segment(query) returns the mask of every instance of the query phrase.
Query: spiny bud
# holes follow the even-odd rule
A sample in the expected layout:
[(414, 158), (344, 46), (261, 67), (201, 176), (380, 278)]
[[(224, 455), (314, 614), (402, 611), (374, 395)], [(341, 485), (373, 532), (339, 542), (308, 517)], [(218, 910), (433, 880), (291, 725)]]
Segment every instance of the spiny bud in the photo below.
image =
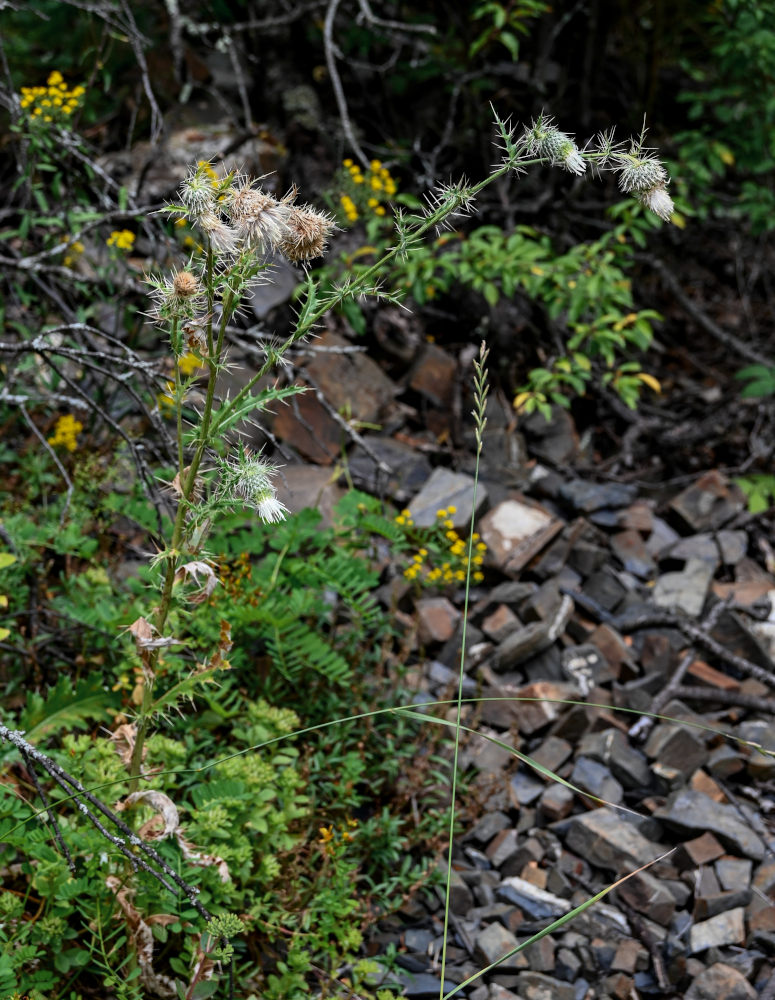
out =
[(215, 193), (211, 179), (201, 165), (190, 168), (180, 190), (180, 196), (191, 217), (195, 221), (199, 221), (203, 214), (214, 210), (216, 203)]
[(526, 131), (525, 136), (530, 153), (550, 160), (552, 165), (561, 167), (576, 175), (582, 175), (586, 170), (586, 162), (572, 137), (556, 128), (549, 119), (540, 118)]
[(652, 156), (640, 157), (636, 155), (622, 153), (617, 156), (619, 175), (618, 183), (621, 191), (627, 193), (645, 191), (660, 186), (664, 187), (668, 179), (667, 173), (658, 159)]
[(236, 232), (224, 222), (215, 211), (206, 211), (200, 217), (198, 221), (201, 228), (206, 234), (215, 250), (224, 253), (232, 253), (236, 251), (238, 237)]
[(222, 462), (222, 474), (219, 492), (220, 497), (228, 502), (239, 501), (245, 506), (254, 508), (261, 519), (267, 523), (275, 523), (283, 520), (289, 511), (278, 499), (269, 477), (276, 471), (275, 466), (252, 455), (247, 449), (241, 447), (237, 457), (228, 462)]

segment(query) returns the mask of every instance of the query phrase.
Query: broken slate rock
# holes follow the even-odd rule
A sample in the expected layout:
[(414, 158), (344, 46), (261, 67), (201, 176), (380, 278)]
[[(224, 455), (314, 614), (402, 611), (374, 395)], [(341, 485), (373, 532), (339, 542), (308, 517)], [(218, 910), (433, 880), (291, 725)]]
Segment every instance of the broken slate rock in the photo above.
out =
[(539, 972), (530, 971), (519, 974), (517, 987), (519, 994), (527, 1000), (575, 1000), (576, 992), (572, 984), (555, 979)]
[(654, 813), (654, 817), (684, 834), (710, 832), (724, 844), (733, 850), (755, 860), (762, 860), (765, 852), (764, 845), (757, 835), (741, 819), (733, 806), (717, 802), (702, 792), (689, 788), (683, 788), (670, 795), (665, 805)]
[(696, 977), (684, 995), (684, 1000), (756, 1000), (757, 992), (739, 971), (724, 963), (718, 962), (706, 969)]
[(518, 906), (526, 916), (533, 920), (539, 920), (558, 917), (568, 912), (571, 908), (570, 902), (536, 886), (527, 880), (517, 876), (512, 876), (504, 879), (497, 891), (497, 897)]
[(716, 470), (711, 470), (673, 499), (670, 505), (671, 510), (676, 514), (695, 532), (713, 530), (717, 529), (745, 509), (746, 502), (741, 490), (735, 486), (731, 486), (722, 474)]
[(573, 604), (569, 598), (565, 598), (566, 604), (562, 608), (562, 613), (554, 623), (536, 622), (510, 632), (497, 648), (492, 667), (497, 671), (504, 672), (513, 669), (552, 646), (563, 632), (572, 614)]
[(697, 617), (701, 614), (714, 573), (714, 566), (700, 559), (689, 559), (682, 570), (663, 574), (658, 577), (652, 596), (654, 603), (661, 607), (681, 610), (693, 617)]
[(622, 563), (625, 570), (642, 579), (648, 579), (656, 569), (656, 564), (646, 547), (645, 542), (639, 531), (629, 529), (611, 536), (611, 544), (613, 551)]
[(586, 698), (598, 682), (606, 666), (603, 656), (597, 648), (591, 644), (567, 647), (562, 650), (561, 659), (564, 674), (578, 686), (581, 696)]
[(671, 724), (659, 724), (651, 733), (645, 747), (646, 754), (652, 759), (656, 759), (663, 768), (676, 769), (684, 778), (688, 778), (695, 770), (703, 766), (708, 757), (708, 752), (700, 739), (687, 729)]
[(498, 969), (503, 972), (525, 969), (527, 965), (527, 959), (519, 952), (502, 962), (498, 961), (519, 945), (516, 936), (498, 922), (493, 922), (475, 936), (476, 951), (488, 966), (498, 962)]
[(638, 872), (624, 882), (616, 890), (618, 897), (622, 899), (636, 910), (662, 926), (667, 927), (670, 923), (676, 908), (676, 899), (663, 882), (647, 871)]
[(450, 992), (455, 989), (456, 984), (449, 980), (445, 980), (441, 991), (441, 980), (431, 973), (418, 973), (414, 974), (406, 972), (400, 975), (403, 993), (411, 1000), (425, 1000), (425, 998), (438, 998), (440, 991), (444, 993)]
[[(439, 467), (435, 469), (420, 491), (408, 506), (415, 524), (421, 527), (429, 527), (437, 523), (437, 511), (454, 506), (457, 510), (449, 515), (457, 530), (467, 529), (471, 519), (474, 496), (474, 479), (470, 476)], [(477, 512), (487, 499), (487, 489), (480, 483), (476, 491), (476, 506)]]
[[(375, 496), (389, 496), (399, 504), (403, 504), (421, 488), (431, 474), (431, 466), (426, 456), (402, 442), (373, 435), (362, 438), (368, 446), (368, 453), (362, 445), (356, 446), (348, 460), (349, 471), (355, 486)], [(387, 472), (379, 463), (388, 468)]]
[(611, 808), (604, 807), (572, 818), (567, 837), (567, 843), (571, 850), (592, 864), (618, 873), (638, 867), (655, 859), (664, 853), (664, 846), (647, 839), (617, 811)]
[(487, 561), (508, 575), (515, 575), (550, 541), (562, 530), (563, 522), (539, 505), (515, 499), (508, 499), (501, 502), (482, 519), (478, 530), (488, 547)]
[(418, 629), (420, 640), (424, 643), (436, 642), (440, 643), (447, 642), (454, 634), (461, 615), (460, 611), (445, 597), (420, 598), (416, 605), (418, 617)]
[(597, 483), (576, 479), (564, 484), (560, 490), (560, 496), (578, 512), (583, 513), (589, 513), (606, 508), (616, 508), (628, 506), (636, 498), (638, 490), (636, 486), (618, 483)]
[(621, 784), (614, 778), (609, 769), (602, 764), (588, 757), (578, 756), (570, 780), (572, 784), (598, 799), (618, 805), (623, 801), (623, 790)]
[(744, 909), (740, 907), (719, 914), (709, 919), (693, 925), (690, 932), (690, 945), (689, 949), (692, 954), (700, 952), (712, 947), (722, 947), (728, 945), (741, 945), (745, 939), (745, 932)]

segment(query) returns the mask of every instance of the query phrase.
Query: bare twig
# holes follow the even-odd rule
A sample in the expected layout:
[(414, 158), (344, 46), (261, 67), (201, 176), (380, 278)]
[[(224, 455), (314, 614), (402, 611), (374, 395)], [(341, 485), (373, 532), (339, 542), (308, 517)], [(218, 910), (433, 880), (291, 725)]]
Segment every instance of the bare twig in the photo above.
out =
[(368, 166), (369, 160), (355, 137), (354, 131), (349, 115), (346, 98), (336, 64), (336, 57), (333, 39), (333, 29), (337, 11), (341, 0), (329, 0), (325, 19), (323, 36), (326, 61), (340, 116), (344, 133), (351, 148), (364, 167)]

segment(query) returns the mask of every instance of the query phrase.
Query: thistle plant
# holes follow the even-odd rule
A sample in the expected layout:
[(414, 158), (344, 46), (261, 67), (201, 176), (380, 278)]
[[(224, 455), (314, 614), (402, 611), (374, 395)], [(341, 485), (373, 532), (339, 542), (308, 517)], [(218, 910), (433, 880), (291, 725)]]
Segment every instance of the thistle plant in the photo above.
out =
[[(273, 369), (292, 345), (312, 333), (326, 312), (349, 299), (369, 294), (397, 302), (396, 294), (382, 290), (379, 284), (395, 258), (409, 255), (427, 233), (448, 224), (452, 217), (473, 213), (478, 193), (505, 174), (519, 175), (539, 163), (557, 166), (580, 178), (590, 165), (594, 173), (610, 170), (619, 174), (619, 186), (666, 220), (672, 211), (666, 170), (652, 152), (644, 149), (644, 132), (627, 146), (614, 142), (612, 133), (603, 133), (583, 148), (544, 115), (520, 130), (496, 116), (495, 123), (503, 158), (488, 176), (474, 185), (466, 181), (440, 185), (428, 195), (425, 210), (408, 215), (399, 207), (395, 212), (396, 239), (371, 266), (322, 295), (307, 264), (323, 255), (336, 225), (331, 217), (307, 205), (299, 205), (295, 188), (279, 199), (246, 176), (233, 172), (221, 177), (204, 161), (191, 168), (182, 184), (177, 202), (166, 207), (167, 214), (200, 230), (202, 247), (179, 271), (149, 278), (152, 320), (167, 331), (175, 365), (168, 396), (177, 432), (177, 471), (171, 485), (177, 506), (169, 540), (154, 560), (159, 573), (159, 597), (153, 612), (130, 627), (142, 664), (143, 681), (130, 768), (133, 792), (139, 783), (145, 738), (153, 716), (173, 704), (177, 696), (190, 695), (196, 679), (171, 678), (175, 696), (158, 692), (162, 650), (181, 641), (165, 634), (173, 607), (176, 584), (196, 581), (207, 567), (209, 589), (218, 584), (203, 547), (217, 513), (240, 505), (253, 510), (261, 520), (273, 524), (287, 513), (276, 497), (272, 464), (234, 441), (234, 434), (270, 404), (302, 390), (294, 386), (257, 389), (259, 381)], [(258, 284), (271, 280), (271, 260), (278, 253), (303, 269), (306, 279), (296, 324), (284, 343), (267, 346), (264, 361), (232, 398), (216, 400), (216, 381), (227, 369), (226, 333), (247, 293)], [(192, 424), (187, 400), (201, 373), (187, 362), (193, 356), (207, 377), (203, 406)], [(195, 671), (200, 680), (210, 679), (210, 665)], [(198, 589), (188, 600), (202, 599)]]
[[(503, 158), (488, 177), (474, 184), (464, 181), (440, 185), (428, 195), (425, 209), (412, 213), (395, 209), (395, 239), (370, 267), (323, 294), (308, 264), (323, 255), (336, 226), (332, 217), (298, 201), (295, 188), (279, 198), (238, 172), (218, 176), (210, 164), (200, 163), (188, 171), (176, 202), (165, 207), (168, 215), (198, 230), (201, 247), (177, 270), (149, 277), (150, 317), (168, 335), (175, 379), (168, 383), (169, 412), (176, 431), (176, 470), (168, 486), (175, 514), (152, 564), (157, 592), (152, 609), (129, 626), (139, 661), (138, 684), (133, 695), (137, 708), (127, 755), (131, 794), (137, 792), (141, 780), (146, 742), (153, 720), (174, 709), (227, 666), (232, 641), (227, 627), (209, 659), (185, 675), (183, 661), (164, 652), (185, 643), (181, 622), (218, 587), (215, 563), (206, 550), (207, 538), (222, 512), (242, 506), (268, 525), (282, 520), (287, 512), (276, 496), (274, 464), (242, 444), (238, 434), (270, 405), (303, 390), (296, 386), (258, 387), (294, 344), (313, 333), (327, 311), (358, 296), (369, 295), (398, 302), (400, 297), (379, 287), (395, 258), (409, 256), (427, 233), (447, 225), (453, 217), (473, 213), (478, 193), (499, 178), (543, 164), (559, 167), (576, 176), (608, 170), (618, 173), (620, 185), (665, 219), (673, 206), (666, 192), (667, 175), (659, 161), (637, 139), (625, 149), (606, 134), (583, 148), (543, 116), (524, 129), (495, 118)], [(265, 344), (264, 359), (234, 396), (219, 397), (215, 386), (229, 368), (227, 334), (250, 290), (272, 278), (272, 259), (279, 254), (300, 268), (303, 287), (295, 323), (285, 341)], [(487, 389), (485, 350), (476, 365), (477, 458), (482, 446)], [(469, 575), (475, 565), (473, 529), (465, 562)], [(459, 739), (461, 702), (458, 698), (456, 732)]]

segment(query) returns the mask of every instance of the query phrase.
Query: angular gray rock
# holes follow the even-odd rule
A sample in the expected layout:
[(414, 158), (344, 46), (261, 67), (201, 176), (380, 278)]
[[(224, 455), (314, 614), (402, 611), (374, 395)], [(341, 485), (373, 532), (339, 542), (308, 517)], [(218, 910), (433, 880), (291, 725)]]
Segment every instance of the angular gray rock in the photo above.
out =
[(757, 834), (744, 823), (733, 806), (717, 802), (701, 792), (688, 788), (682, 788), (670, 795), (665, 805), (654, 813), (655, 818), (684, 834), (712, 833), (727, 847), (756, 861), (764, 858), (765, 848)]
[(635, 826), (625, 820), (622, 814), (611, 808), (605, 807), (572, 818), (566, 840), (570, 849), (593, 865), (620, 873), (636, 868), (655, 859), (665, 852), (664, 846), (649, 840), (641, 834)]

